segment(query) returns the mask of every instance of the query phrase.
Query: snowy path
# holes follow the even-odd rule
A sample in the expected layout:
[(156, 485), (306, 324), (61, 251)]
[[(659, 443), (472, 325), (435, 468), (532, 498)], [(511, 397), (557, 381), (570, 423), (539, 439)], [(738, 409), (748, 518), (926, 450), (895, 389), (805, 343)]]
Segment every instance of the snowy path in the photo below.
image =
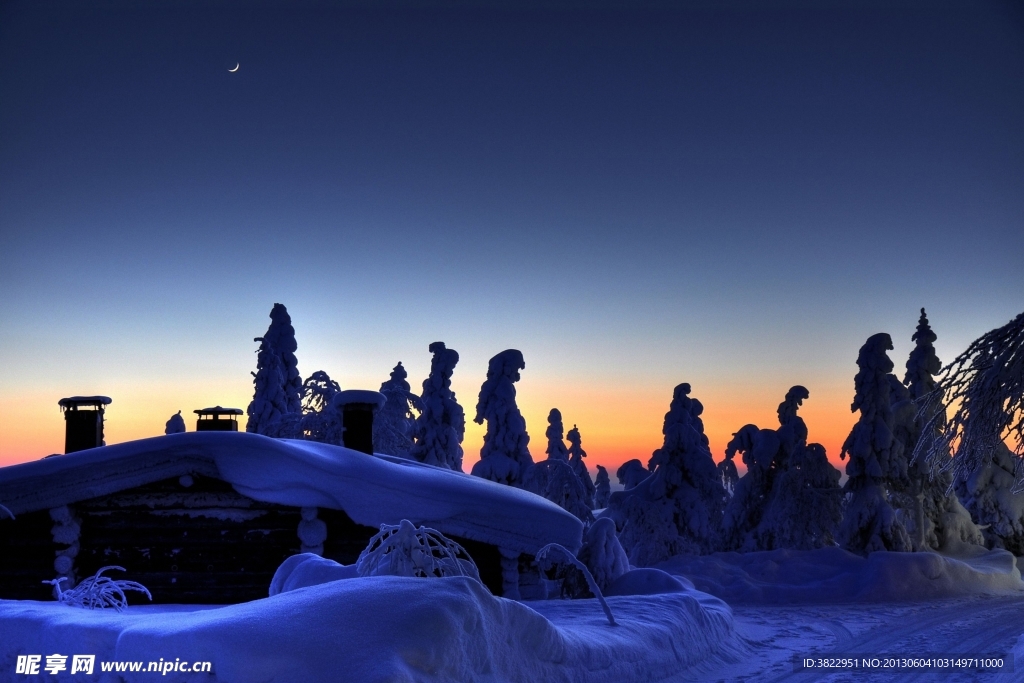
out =
[(793, 671), (794, 657), (863, 654), (904, 656), (990, 654), (1009, 656), (1018, 638), (1024, 631), (1024, 595), (964, 598), (905, 604), (858, 604), (771, 607), (755, 606), (733, 608), (738, 631), (748, 639), (754, 653), (749, 661), (718, 671), (711, 680), (725, 679), (750, 683), (805, 683), (811, 681), (834, 683), (878, 683), (884, 681), (942, 681), (946, 683), (1024, 681), (1024, 661), (1015, 673), (891, 672), (844, 671), (840, 672)]

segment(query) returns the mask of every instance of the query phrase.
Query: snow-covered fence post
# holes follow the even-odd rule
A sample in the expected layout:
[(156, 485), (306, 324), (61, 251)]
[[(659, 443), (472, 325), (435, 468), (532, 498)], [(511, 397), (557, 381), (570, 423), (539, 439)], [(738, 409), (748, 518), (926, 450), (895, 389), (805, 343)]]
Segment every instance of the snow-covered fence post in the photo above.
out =
[(76, 517), (73, 511), (68, 505), (52, 508), (49, 512), (51, 518), (55, 523), (51, 530), (54, 543), (68, 546), (58, 551), (53, 566), (58, 575), (57, 580), (66, 581), (69, 588), (74, 587), (76, 582), (74, 567), (74, 560), (80, 549), (81, 520)]
[(318, 507), (302, 507), (300, 511), (301, 517), (297, 530), (297, 534), (301, 544), (300, 549), (301, 553), (310, 553), (322, 555), (324, 550), (324, 543), (327, 537), (327, 528), (326, 523), (318, 518)]
[(542, 566), (546, 563), (555, 564), (549, 556), (556, 552), (562, 555), (574, 566), (583, 573), (590, 589), (595, 595), (599, 601), (611, 626), (617, 626), (609, 606), (606, 601), (600, 588), (588, 568), (569, 551), (558, 543), (552, 543), (546, 545), (537, 552), (536, 559), (538, 564)]

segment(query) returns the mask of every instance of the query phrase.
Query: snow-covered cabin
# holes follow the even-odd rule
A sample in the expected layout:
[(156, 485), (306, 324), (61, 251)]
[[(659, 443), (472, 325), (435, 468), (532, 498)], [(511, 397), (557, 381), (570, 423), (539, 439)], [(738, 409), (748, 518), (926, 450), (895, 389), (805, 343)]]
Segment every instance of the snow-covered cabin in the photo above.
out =
[(265, 597), (274, 572), (283, 560), (320, 540), (324, 556), (346, 564), (353, 563), (381, 523), (395, 524), (405, 519), (437, 529), (463, 545), (478, 564), (483, 582), (497, 595), (519, 588), (509, 583), (517, 564), (525, 568), (543, 545), (555, 541), (575, 552), (581, 545), (582, 526), (576, 518), (540, 496), (458, 472), (383, 455), (369, 455), (350, 449), (308, 441), (275, 439), (249, 433), (189, 432), (135, 441), (0, 468), (0, 503), (16, 516), (0, 520), (0, 599), (49, 599), (51, 587), (40, 582), (59, 575), (79, 580), (110, 564), (125, 567), (125, 577), (148, 586), (156, 603), (234, 603)]

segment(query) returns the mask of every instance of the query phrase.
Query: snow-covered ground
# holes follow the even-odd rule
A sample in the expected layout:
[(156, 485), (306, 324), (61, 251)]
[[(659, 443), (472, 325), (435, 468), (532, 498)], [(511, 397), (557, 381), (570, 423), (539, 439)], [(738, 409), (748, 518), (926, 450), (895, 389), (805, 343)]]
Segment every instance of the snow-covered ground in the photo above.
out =
[[(1024, 670), (1016, 673), (840, 672), (794, 671), (794, 659), (812, 655), (909, 656), (1024, 655), (1023, 585), (1012, 557), (1002, 551), (957, 559), (921, 553), (874, 554), (866, 560), (835, 550), (714, 555), (706, 558), (675, 558), (662, 567), (682, 572), (698, 586), (732, 595), (732, 605), (698, 590), (655, 595), (609, 597), (618, 626), (610, 626), (596, 600), (516, 602), (494, 597), (472, 579), (352, 578), (296, 589), (262, 600), (224, 607), (138, 606), (123, 613), (82, 610), (53, 603), (0, 600), (0, 681), (219, 681), (244, 683), (346, 681), (502, 682), (553, 681), (596, 683), (742, 681), (1020, 681)], [(18, 655), (97, 654), (96, 674), (44, 673), (34, 677), (14, 674)], [(99, 673), (100, 661), (158, 661), (212, 661), (211, 674)]]

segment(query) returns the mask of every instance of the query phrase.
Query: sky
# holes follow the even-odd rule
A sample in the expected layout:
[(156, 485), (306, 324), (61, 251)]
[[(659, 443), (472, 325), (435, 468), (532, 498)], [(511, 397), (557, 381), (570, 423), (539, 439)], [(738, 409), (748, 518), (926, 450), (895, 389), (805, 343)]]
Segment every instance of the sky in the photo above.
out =
[[(286, 304), (296, 330), (300, 373), (325, 370), (344, 388), (377, 388), (401, 360), (415, 389), (429, 373), (429, 343), (442, 340), (461, 355), (452, 386), (471, 421), (489, 358), (507, 348), (521, 349), (527, 362), (517, 389), (535, 460), (544, 458), (546, 417), (553, 406), (580, 429), (591, 469), (651, 457), (676, 384), (691, 383), (717, 461), (732, 433), (747, 423), (776, 427), (776, 408), (792, 384), (811, 391), (801, 414), (834, 463), (856, 416), (850, 412), (858, 348), (875, 332), (892, 334), (896, 371), (901, 378), (921, 306), (927, 308), (943, 362), (1024, 308), (1024, 12), (1011, 2), (879, 2), (481, 3), (186, 2), (0, 2), (0, 466), (62, 452), (64, 427), (57, 399), (78, 394), (108, 395), (107, 443), (159, 435), (172, 413), (215, 405), (245, 408), (252, 397), (257, 343), (274, 302)], [(478, 459), (485, 427), (469, 422), (464, 445), (466, 470)]]

